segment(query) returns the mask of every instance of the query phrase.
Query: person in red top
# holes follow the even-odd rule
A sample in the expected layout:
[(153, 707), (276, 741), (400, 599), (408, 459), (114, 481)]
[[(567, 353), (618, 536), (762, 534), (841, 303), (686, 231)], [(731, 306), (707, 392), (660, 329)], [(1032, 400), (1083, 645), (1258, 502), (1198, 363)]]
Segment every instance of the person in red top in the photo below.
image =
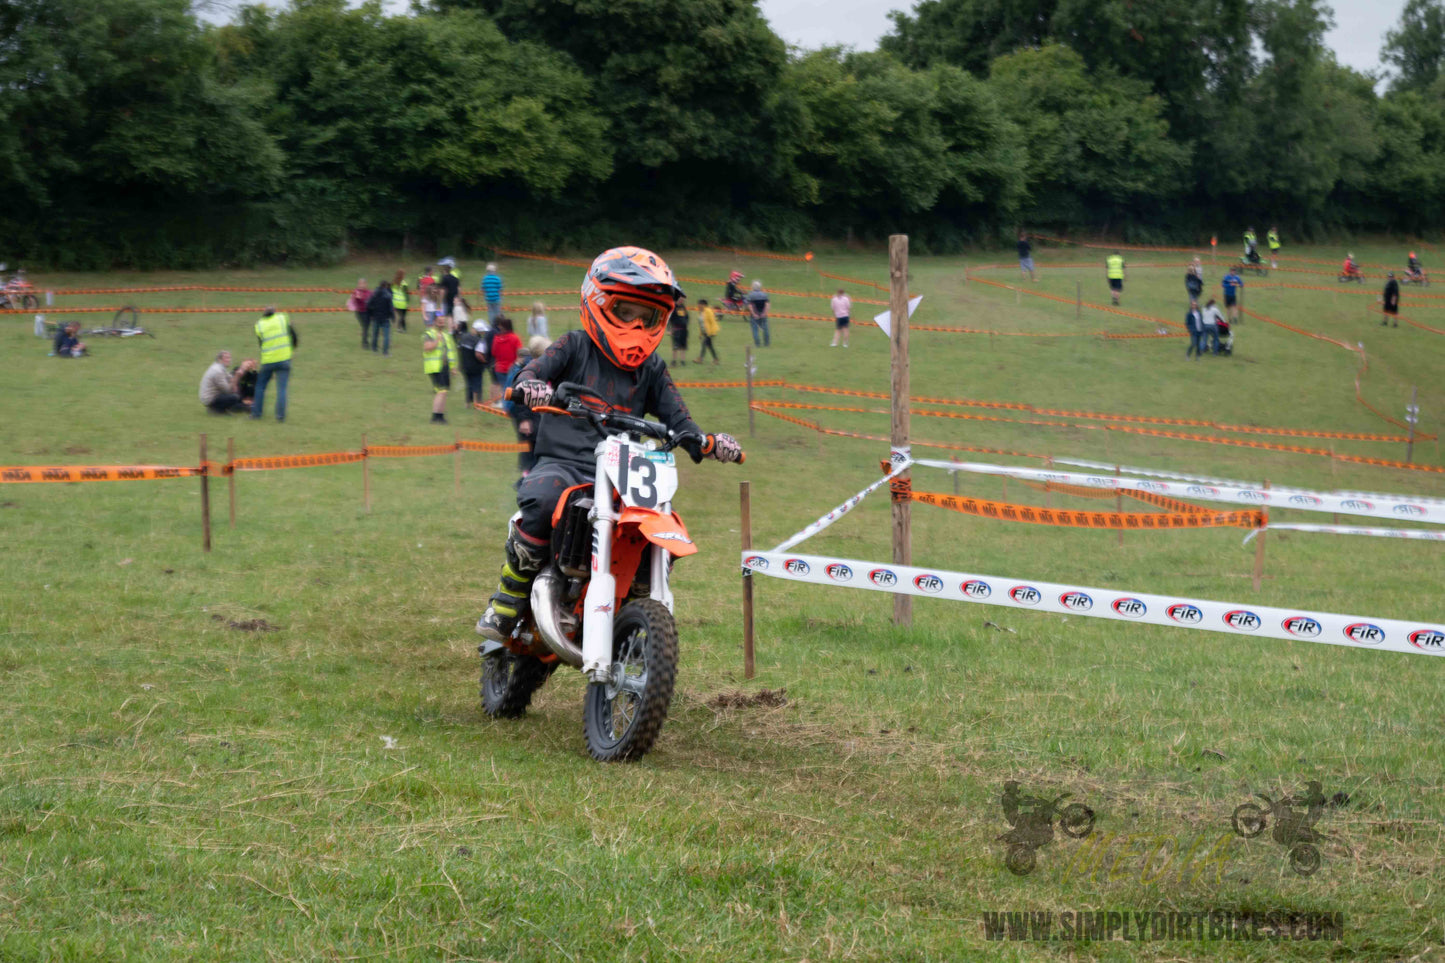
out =
[(364, 349), (368, 347), (369, 318), (367, 307), (371, 294), (371, 289), (367, 286), (365, 278), (359, 278), (356, 286), (347, 302), (347, 308), (353, 311), (360, 325), (362, 345)]
[(493, 400), (499, 401), (506, 387), (510, 370), (516, 360), (521, 347), (520, 337), (514, 332), (512, 320), (504, 315), (497, 319), (493, 336), (491, 340), (491, 360), (496, 394)]

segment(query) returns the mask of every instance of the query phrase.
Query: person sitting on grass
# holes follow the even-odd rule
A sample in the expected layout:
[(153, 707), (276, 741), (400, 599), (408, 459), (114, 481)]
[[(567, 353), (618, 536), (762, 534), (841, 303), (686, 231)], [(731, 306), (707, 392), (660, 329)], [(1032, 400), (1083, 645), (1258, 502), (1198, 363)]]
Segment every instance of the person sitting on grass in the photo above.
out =
[(71, 322), (59, 327), (53, 343), (52, 355), (64, 358), (77, 358), (87, 355), (87, 345), (78, 338), (80, 327), (79, 322)]
[(246, 361), (233, 372), (228, 369), (233, 357), (228, 350), (221, 350), (204, 374), (199, 389), (199, 401), (213, 413), (222, 414), (249, 407), (249, 403), (242, 399), (239, 383), (242, 373), (248, 370)]

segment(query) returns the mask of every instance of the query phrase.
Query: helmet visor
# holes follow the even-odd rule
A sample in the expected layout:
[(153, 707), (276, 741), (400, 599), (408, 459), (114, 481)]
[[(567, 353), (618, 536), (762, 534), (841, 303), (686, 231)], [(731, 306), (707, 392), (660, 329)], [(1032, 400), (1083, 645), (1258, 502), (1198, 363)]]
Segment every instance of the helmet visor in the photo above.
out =
[(610, 306), (610, 313), (620, 326), (652, 330), (662, 327), (668, 320), (666, 311), (655, 303), (622, 297), (615, 297)]

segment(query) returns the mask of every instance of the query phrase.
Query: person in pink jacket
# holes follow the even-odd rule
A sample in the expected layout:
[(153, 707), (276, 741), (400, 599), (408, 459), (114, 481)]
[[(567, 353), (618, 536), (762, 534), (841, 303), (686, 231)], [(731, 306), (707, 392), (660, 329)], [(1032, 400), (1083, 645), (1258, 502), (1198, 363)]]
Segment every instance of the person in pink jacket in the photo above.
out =
[(361, 342), (363, 349), (368, 348), (368, 341), (369, 319), (367, 307), (371, 292), (366, 283), (365, 277), (358, 279), (357, 285), (347, 301), (347, 308), (353, 311), (360, 325), (361, 331)]

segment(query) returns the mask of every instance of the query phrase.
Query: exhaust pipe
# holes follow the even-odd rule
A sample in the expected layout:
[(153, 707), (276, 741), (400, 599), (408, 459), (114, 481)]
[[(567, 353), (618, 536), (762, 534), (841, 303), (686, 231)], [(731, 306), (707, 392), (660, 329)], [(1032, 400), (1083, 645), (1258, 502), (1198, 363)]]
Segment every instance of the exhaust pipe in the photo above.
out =
[(560, 625), (561, 611), (559, 600), (562, 593), (563, 581), (556, 567), (550, 565), (534, 579), (531, 595), (531, 603), (533, 619), (545, 644), (560, 660), (575, 668), (582, 667), (583, 658), (581, 649), (568, 640)]

